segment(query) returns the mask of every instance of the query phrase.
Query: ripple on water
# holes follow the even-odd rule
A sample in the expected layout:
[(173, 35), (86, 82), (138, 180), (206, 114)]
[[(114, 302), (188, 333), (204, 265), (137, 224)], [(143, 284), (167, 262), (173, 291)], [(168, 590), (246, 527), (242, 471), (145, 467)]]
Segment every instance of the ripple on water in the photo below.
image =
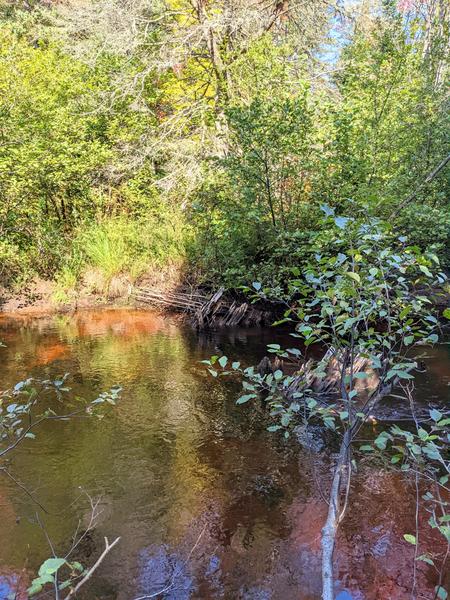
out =
[[(103, 537), (121, 535), (121, 542), (101, 568), (85, 598), (129, 600), (141, 594), (155, 593), (165, 588), (162, 598), (277, 600), (318, 600), (320, 596), (320, 532), (327, 511), (314, 484), (313, 467), (326, 485), (330, 465), (319, 456), (286, 445), (276, 436), (267, 434), (264, 420), (249, 408), (235, 407), (238, 386), (209, 378), (199, 361), (221, 350), (249, 365), (263, 356), (265, 343), (283, 340), (283, 335), (272, 330), (236, 330), (198, 334), (150, 311), (128, 310), (83, 311), (72, 315), (0, 321), (0, 339), (7, 341), (7, 348), (0, 348), (2, 387), (10, 386), (30, 373), (36, 376), (55, 377), (70, 371), (74, 393), (89, 399), (116, 383), (123, 386), (122, 399), (105, 419), (45, 424), (34, 441), (27, 441), (14, 458), (14, 471), (55, 516), (44, 517), (54, 544), (63, 552), (78, 522), (87, 523), (90, 509), (82, 499), (74, 503), (80, 486), (92, 494), (102, 496), (98, 526), (80, 551), (79, 559), (91, 562), (102, 551)], [(401, 537), (414, 526), (414, 515), (400, 509), (408, 486), (366, 471), (355, 480), (355, 499), (350, 516), (343, 524), (337, 549), (340, 600), (379, 600), (378, 590), (396, 600), (404, 599), (404, 583), (410, 575), (412, 549)], [(0, 478), (2, 525), (0, 532), (0, 600), (26, 562), (33, 572), (48, 555), (47, 543), (34, 517), (36, 506), (10, 483)], [(449, 364), (447, 347), (429, 356), (430, 372), (418, 382), (430, 395), (448, 393)], [(428, 564), (420, 564), (417, 578), (425, 593), (434, 583)], [(434, 545), (434, 538), (423, 542)]]

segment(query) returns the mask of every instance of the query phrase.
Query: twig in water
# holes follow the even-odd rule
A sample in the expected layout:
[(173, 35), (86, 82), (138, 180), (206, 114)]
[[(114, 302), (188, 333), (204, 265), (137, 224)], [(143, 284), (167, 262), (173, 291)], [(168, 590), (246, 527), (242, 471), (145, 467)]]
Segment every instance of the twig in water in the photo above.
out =
[(82, 579), (78, 583), (69, 593), (64, 600), (69, 600), (74, 597), (83, 585), (89, 580), (108, 554), (120, 540), (122, 538), (118, 537), (110, 544), (107, 537), (105, 537), (105, 548), (104, 550), (96, 562), (87, 572)]

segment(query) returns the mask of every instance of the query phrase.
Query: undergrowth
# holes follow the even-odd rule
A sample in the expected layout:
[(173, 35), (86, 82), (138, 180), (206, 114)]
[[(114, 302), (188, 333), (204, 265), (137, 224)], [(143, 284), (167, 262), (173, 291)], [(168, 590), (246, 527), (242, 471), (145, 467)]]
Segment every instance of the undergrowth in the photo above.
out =
[(88, 291), (107, 295), (111, 293), (116, 279), (121, 277), (129, 283), (134, 283), (142, 276), (172, 265), (179, 265), (184, 263), (191, 233), (181, 214), (174, 212), (167, 216), (149, 217), (145, 219), (130, 219), (125, 216), (113, 218), (81, 227), (76, 231), (70, 252), (61, 268), (56, 275), (56, 287), (53, 299), (58, 302), (67, 302), (76, 290), (83, 287)]

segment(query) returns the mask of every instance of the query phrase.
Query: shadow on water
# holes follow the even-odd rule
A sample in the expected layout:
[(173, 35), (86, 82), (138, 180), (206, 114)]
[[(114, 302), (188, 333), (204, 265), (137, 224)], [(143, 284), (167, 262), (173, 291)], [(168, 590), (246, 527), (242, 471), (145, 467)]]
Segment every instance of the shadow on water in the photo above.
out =
[[(331, 468), (326, 458), (302, 450), (268, 433), (263, 412), (235, 406), (239, 383), (212, 380), (199, 361), (219, 351), (251, 365), (264, 355), (266, 343), (286, 340), (286, 334), (272, 329), (237, 330), (197, 334), (173, 320), (145, 310), (101, 310), (61, 316), (13, 319), (0, 317), (0, 338), (7, 344), (0, 351), (2, 389), (30, 375), (50, 377), (70, 372), (73, 392), (88, 399), (117, 383), (123, 386), (123, 396), (118, 406), (102, 421), (75, 421), (42, 425), (35, 440), (24, 443), (14, 456), (11, 468), (49, 511), (43, 518), (53, 542), (61, 552), (68, 546), (80, 518), (82, 528), (89, 518), (89, 507), (78, 497), (80, 486), (94, 496), (101, 495), (102, 510), (96, 530), (84, 541), (76, 558), (91, 565), (103, 548), (103, 536), (123, 538), (83, 594), (85, 598), (125, 600), (151, 596), (168, 599), (317, 600), (320, 596), (320, 532), (327, 511), (319, 487), (328, 488)], [(339, 600), (408, 599), (414, 552), (402, 536), (414, 528), (413, 504), (407, 500), (415, 490), (395, 474), (362, 469), (351, 493), (356, 499), (338, 540), (337, 567)], [(5, 599), (11, 588), (24, 585), (50, 552), (35, 516), (36, 505), (7, 479), (0, 478), (0, 600)], [(439, 397), (448, 392), (450, 377), (448, 346), (434, 350), (427, 360), (431, 370), (419, 380), (419, 388)], [(425, 594), (436, 582), (430, 566), (423, 563), (418, 568), (418, 581)], [(429, 533), (423, 534), (424, 545), (435, 543)]]

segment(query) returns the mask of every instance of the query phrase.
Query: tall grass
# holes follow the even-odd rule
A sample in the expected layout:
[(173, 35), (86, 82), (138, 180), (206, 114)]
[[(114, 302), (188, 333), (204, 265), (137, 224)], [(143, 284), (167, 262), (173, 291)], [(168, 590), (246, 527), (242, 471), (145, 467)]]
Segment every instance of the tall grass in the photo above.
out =
[(81, 233), (75, 240), (75, 244), (84, 260), (85, 264), (93, 267), (99, 269), (108, 284), (112, 278), (128, 269), (133, 261), (132, 242), (134, 235), (134, 223), (130, 224), (123, 221), (117, 221), (94, 225)]
[(83, 278), (91, 280), (91, 288), (95, 285), (96, 291), (107, 293), (114, 277), (125, 276), (131, 283), (144, 274), (173, 265), (182, 263), (185, 258), (190, 232), (184, 221), (182, 214), (175, 211), (170, 214), (133, 219), (122, 216), (108, 219), (80, 227), (73, 240), (71, 258), (61, 270), (57, 279), (57, 288), (62, 299), (67, 293), (67, 287), (80, 282)]

